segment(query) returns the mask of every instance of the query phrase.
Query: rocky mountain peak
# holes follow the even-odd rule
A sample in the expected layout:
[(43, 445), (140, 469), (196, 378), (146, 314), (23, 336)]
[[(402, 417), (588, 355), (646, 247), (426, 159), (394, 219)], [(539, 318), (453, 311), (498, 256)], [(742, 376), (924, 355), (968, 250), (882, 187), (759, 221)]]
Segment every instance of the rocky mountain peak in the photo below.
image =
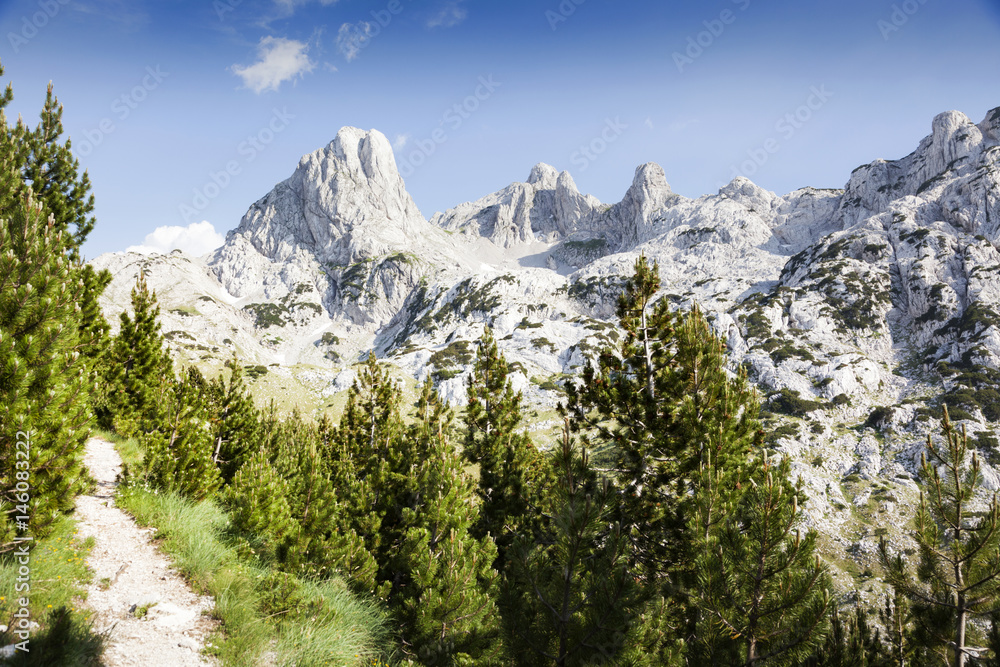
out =
[[(401, 258), (434, 243), (435, 235), (406, 190), (389, 143), (383, 133), (345, 126), (327, 146), (302, 157), (292, 175), (251, 206), (236, 229), (228, 234), (226, 243), (209, 258), (209, 264), (221, 283), (235, 296), (277, 299), (310, 283), (330, 310), (346, 314), (354, 321), (379, 321), (380, 313), (397, 305), (396, 286), (419, 279), (417, 270), (401, 260), (384, 270), (395, 272), (391, 287), (379, 286), (381, 261), (389, 257)], [(357, 282), (362, 272), (356, 267), (366, 267), (364, 284)], [(440, 254), (429, 249), (428, 256)]]
[(450, 231), (458, 231), (487, 238), (502, 249), (540, 241), (551, 242), (561, 239), (574, 232), (593, 216), (601, 203), (593, 196), (581, 194), (569, 173), (564, 171), (560, 173), (554, 167), (541, 162), (533, 167), (526, 182), (514, 183), (499, 191), (434, 216), (430, 222)]
[(532, 169), (527, 181), (528, 184), (534, 185), (539, 189), (545, 189), (550, 190), (555, 189), (557, 180), (559, 176), (559, 172), (552, 166), (544, 163), (538, 163)]
[(407, 237), (419, 233), (425, 222), (409, 194), (397, 169), (391, 146), (383, 134), (375, 130), (367, 131), (345, 126), (326, 147), (302, 157), (292, 176), (250, 207), (237, 228), (228, 236), (227, 246), (242, 236), (261, 254), (274, 261), (284, 261), (300, 249), (312, 252), (320, 262), (348, 263), (381, 252), (389, 245), (407, 242)]
[(1000, 106), (989, 111), (984, 119), (978, 126), (985, 136), (994, 142), (1000, 142)]
[(611, 231), (612, 241), (622, 249), (633, 246), (645, 238), (654, 222), (654, 214), (664, 208), (668, 201), (677, 196), (671, 190), (663, 169), (660, 165), (650, 162), (637, 167), (632, 184), (621, 201), (610, 209), (609, 216), (615, 228)]

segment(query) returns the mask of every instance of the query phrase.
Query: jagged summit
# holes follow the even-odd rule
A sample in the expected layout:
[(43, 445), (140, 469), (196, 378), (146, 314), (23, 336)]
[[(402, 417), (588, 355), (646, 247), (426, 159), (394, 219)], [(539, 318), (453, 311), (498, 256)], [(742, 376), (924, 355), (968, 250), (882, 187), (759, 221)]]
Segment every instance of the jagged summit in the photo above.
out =
[[(377, 323), (389, 317), (421, 275), (413, 258), (429, 261), (444, 261), (443, 232), (428, 224), (406, 190), (389, 143), (383, 133), (345, 126), (326, 147), (302, 157), (293, 174), (250, 207), (237, 228), (228, 234), (225, 244), (208, 259), (214, 274), (230, 293), (238, 297), (273, 300), (305, 288), (319, 295), (320, 308), (358, 322)], [(350, 273), (350, 267), (365, 266), (371, 271)]]
[(552, 166), (545, 163), (538, 163), (532, 169), (527, 182), (528, 184), (537, 186), (541, 189), (551, 190), (555, 188), (560, 173)]
[(533, 167), (526, 182), (516, 182), (497, 192), (485, 196), (475, 201), (462, 204), (432, 217), (431, 223), (448, 230), (484, 237), (503, 249), (538, 241), (554, 242), (575, 231), (601, 204), (594, 196), (580, 194), (569, 172), (560, 173), (550, 165), (539, 163)]
[(367, 131), (345, 126), (326, 147), (302, 157), (292, 176), (250, 207), (237, 228), (228, 235), (227, 246), (241, 236), (269, 260), (284, 261), (301, 248), (312, 252), (319, 261), (346, 264), (394, 245), (406, 244), (413, 236), (424, 231), (425, 221), (408, 193), (397, 169), (391, 146), (385, 136), (376, 130)]

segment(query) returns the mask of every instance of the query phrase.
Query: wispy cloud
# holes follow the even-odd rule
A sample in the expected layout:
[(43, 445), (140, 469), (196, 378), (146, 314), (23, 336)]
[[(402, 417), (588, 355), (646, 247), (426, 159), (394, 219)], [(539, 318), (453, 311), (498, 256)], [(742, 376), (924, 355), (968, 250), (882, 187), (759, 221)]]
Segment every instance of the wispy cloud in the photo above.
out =
[[(284, 12), (291, 13), (298, 7), (308, 4), (315, 0), (275, 0), (275, 5)], [(319, 3), (324, 6), (329, 6), (334, 4), (339, 0), (319, 0)]]
[(71, 8), (77, 12), (115, 23), (127, 31), (137, 30), (149, 24), (150, 18), (144, 7), (145, 3), (126, 0), (84, 0), (72, 3)]
[(452, 0), (445, 3), (439, 11), (431, 16), (426, 23), (428, 28), (436, 28), (440, 27), (445, 28), (453, 27), (464, 21), (467, 16), (467, 10), (462, 5), (463, 0)]
[(224, 237), (215, 230), (213, 225), (206, 220), (199, 223), (193, 223), (185, 227), (179, 226), (164, 226), (158, 227), (151, 233), (146, 236), (142, 245), (128, 247), (126, 251), (146, 254), (157, 253), (166, 254), (175, 249), (179, 249), (193, 256), (201, 256), (221, 246), (225, 241)]
[(410, 135), (405, 133), (396, 135), (393, 142), (393, 148), (398, 151), (403, 149), (409, 141)]
[(371, 37), (373, 32), (373, 25), (365, 21), (360, 21), (356, 24), (346, 23), (340, 26), (336, 40), (336, 45), (338, 50), (348, 62), (355, 60), (358, 56)]
[(258, 46), (258, 61), (251, 66), (233, 65), (231, 70), (243, 80), (244, 85), (258, 94), (270, 90), (277, 90), (281, 83), (294, 79), (312, 71), (315, 65), (308, 57), (308, 44), (299, 41), (270, 36), (262, 38)]

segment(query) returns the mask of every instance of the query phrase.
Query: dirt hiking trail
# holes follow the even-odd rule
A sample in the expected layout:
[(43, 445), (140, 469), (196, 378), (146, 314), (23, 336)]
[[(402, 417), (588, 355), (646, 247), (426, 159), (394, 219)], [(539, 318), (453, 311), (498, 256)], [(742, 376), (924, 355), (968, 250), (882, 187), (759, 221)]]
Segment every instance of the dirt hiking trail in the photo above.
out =
[(140, 529), (132, 517), (115, 506), (116, 478), (122, 467), (122, 461), (113, 444), (102, 439), (92, 438), (87, 443), (85, 462), (97, 484), (93, 494), (80, 496), (77, 501), (75, 517), (78, 521), (80, 538), (94, 536), (96, 543), (86, 562), (93, 573), (93, 581), (87, 588), (86, 606), (95, 612), (95, 631), (109, 633), (109, 643), (102, 662), (109, 667), (189, 666), (218, 665), (217, 661), (200, 653), (208, 636), (218, 623), (205, 614), (213, 608), (213, 598), (195, 594), (185, 580), (173, 569), (170, 561), (150, 540), (153, 528)]

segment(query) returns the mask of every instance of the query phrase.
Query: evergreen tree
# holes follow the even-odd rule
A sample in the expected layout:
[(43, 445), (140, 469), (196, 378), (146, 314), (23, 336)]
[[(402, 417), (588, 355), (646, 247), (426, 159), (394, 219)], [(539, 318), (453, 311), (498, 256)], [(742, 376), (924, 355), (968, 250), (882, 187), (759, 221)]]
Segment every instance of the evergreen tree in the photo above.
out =
[(835, 609), (831, 615), (830, 628), (824, 644), (813, 657), (802, 663), (804, 667), (893, 667), (890, 649), (882, 643), (879, 630), (871, 627), (868, 614), (861, 606), (856, 605), (853, 616), (843, 620), (839, 611)]
[[(109, 349), (111, 340), (108, 323), (101, 310), (98, 299), (112, 279), (110, 272), (106, 269), (99, 272), (94, 270), (93, 265), (88, 264), (81, 266), (80, 277), (84, 286), (83, 294), (79, 303), (80, 307), (80, 330), (82, 338), (91, 342), (80, 350), (93, 368), (98, 369)], [(97, 395), (96, 391), (91, 393)]]
[(498, 576), (491, 568), (497, 552), (491, 538), (476, 539), (469, 534), (475, 514), (473, 482), (464, 474), (461, 457), (447, 438), (453, 414), (442, 403), (430, 381), (423, 387), (417, 406), (417, 421), (406, 434), (414, 458), (413, 477), (415, 485), (410, 505), (403, 510), (403, 522), (408, 528), (394, 565), (404, 584), (397, 588), (393, 602), (403, 623), (402, 638), (404, 654), (424, 665), (484, 664), (495, 658), (500, 650), (496, 607), (491, 596)]
[[(13, 516), (30, 516), (29, 527), (33, 536), (42, 538), (59, 514), (70, 509), (84, 482), (81, 458), (90, 419), (88, 392), (93, 382), (89, 359), (97, 355), (99, 332), (89, 308), (104, 285), (79, 264), (77, 247), (94, 223), (92, 217), (84, 222), (82, 237), (70, 232), (67, 226), (77, 221), (68, 212), (76, 206), (92, 206), (86, 174), (80, 180), (64, 159), (72, 160), (67, 143), (57, 158), (53, 147), (40, 162), (33, 152), (46, 131), (54, 147), (60, 109), (50, 94), (42, 113), (43, 125), (32, 134), (20, 120), (10, 127), (4, 110), (14, 97), (9, 83), (0, 96), (0, 428), (0, 508), (0, 551), (7, 547), (13, 534)], [(30, 502), (26, 508), (16, 484), (30, 484)], [(29, 460), (19, 459), (24, 436), (30, 436)], [(47, 164), (46, 168), (32, 170), (32, 164)], [(61, 198), (52, 194), (60, 189)]]
[(234, 356), (230, 363), (231, 373), (228, 384), (221, 375), (210, 383), (211, 422), (214, 447), (213, 460), (219, 468), (224, 482), (229, 482), (248, 457), (260, 446), (260, 417), (252, 396), (244, 383), (242, 367)]
[(28, 151), (20, 174), (24, 184), (31, 187), (42, 204), (45, 214), (54, 216), (57, 230), (63, 232), (70, 258), (74, 260), (80, 260), (79, 249), (94, 226), (94, 199), (87, 173), (79, 174), (79, 163), (72, 153), (70, 139), (60, 144), (60, 138), (63, 132), (62, 118), (63, 108), (55, 97), (51, 82), (48, 89), (39, 124), (33, 132), (24, 135)]
[[(53, 221), (45, 222), (42, 210), (28, 194), (9, 217), (0, 218), (0, 495), (0, 551), (10, 547), (16, 528), (37, 538), (44, 536), (56, 518), (73, 508), (75, 496), (86, 486), (82, 457), (91, 417), (87, 399), (90, 372), (80, 353), (90, 342), (81, 336), (78, 303), (84, 290), (78, 266), (69, 258), (64, 238)], [(10, 163), (0, 163), (0, 173), (12, 171)], [(14, 523), (24, 516), (25, 526)]]
[(890, 667), (904, 667), (911, 664), (919, 664), (913, 660), (918, 649), (914, 640), (912, 630), (912, 617), (908, 600), (898, 590), (894, 590), (892, 595), (887, 595), (885, 604), (879, 611), (879, 618), (881, 625), (885, 628), (887, 664)]
[(522, 417), (522, 394), (514, 392), (509, 379), (509, 368), (488, 326), (478, 344), (477, 356), (467, 386), (468, 401), (464, 419), (466, 430), (464, 453), (468, 461), (479, 466), (479, 482), (477, 492), (480, 499), (479, 519), (472, 533), (477, 537), (493, 536), (498, 548), (497, 570), (502, 570), (505, 551), (520, 531), (530, 531), (530, 496), (542, 493), (537, 487), (543, 485), (541, 458), (526, 433), (520, 430)]
[(915, 577), (900, 554), (892, 555), (884, 538), (880, 544), (880, 559), (886, 570), (886, 580), (910, 600), (920, 642), (955, 667), (963, 667), (983, 650), (972, 643), (970, 620), (977, 618), (989, 619), (1000, 610), (1000, 507), (994, 492), (984, 512), (977, 506), (976, 499), (984, 490), (978, 453), (969, 445), (964, 427), (960, 433), (955, 430), (946, 408), (942, 421), (942, 443), (936, 443), (929, 435), (921, 466), (923, 487), (913, 536), (919, 547), (920, 555)]
[(703, 546), (745, 488), (753, 456), (762, 450), (763, 434), (757, 419), (759, 399), (742, 372), (729, 374), (724, 344), (713, 332), (697, 307), (686, 313), (672, 312), (666, 299), (655, 300), (660, 286), (658, 266), (640, 255), (617, 308), (622, 334), (617, 348), (602, 349), (596, 364), (586, 367), (580, 384), (568, 384), (567, 412), (574, 430), (583, 431), (594, 449), (609, 449), (619, 495), (615, 516), (631, 540), (634, 572), (644, 583), (652, 600), (666, 611), (660, 618), (669, 631), (662, 633), (664, 644), (659, 649), (671, 655), (693, 645), (701, 611), (688, 597), (699, 585), (694, 567), (698, 545)]
[[(573, 429), (586, 429), (613, 447), (622, 499), (618, 518), (634, 540), (636, 558), (650, 581), (668, 574), (676, 590), (683, 575), (676, 569), (694, 561), (686, 550), (691, 543), (690, 531), (703, 536), (721, 517), (716, 507), (725, 500), (718, 494), (738, 487), (748, 457), (762, 447), (762, 433), (757, 418), (759, 401), (743, 374), (728, 375), (724, 344), (715, 336), (697, 307), (685, 314), (671, 312), (667, 300), (653, 301), (660, 286), (657, 266), (641, 255), (617, 307), (623, 336), (618, 349), (603, 349), (597, 365), (585, 368), (580, 386), (567, 385)], [(700, 472), (706, 464), (713, 466), (715, 476), (723, 475), (710, 497), (693, 493), (703, 480)]]
[[(699, 645), (715, 664), (740, 664), (751, 667), (773, 661), (800, 661), (808, 658), (823, 641), (829, 604), (829, 574), (815, 552), (815, 533), (809, 530), (804, 537), (796, 527), (799, 521), (798, 501), (801, 494), (801, 482), (794, 488), (788, 481), (790, 462), (786, 458), (775, 468), (764, 462), (752, 477), (749, 486), (727, 513), (726, 518), (699, 548), (697, 600), (703, 616), (699, 624)], [(718, 662), (721, 654), (727, 662)]]
[(333, 531), (337, 502), (335, 490), (329, 478), (327, 467), (321, 454), (318, 434), (314, 426), (303, 422), (297, 412), (285, 426), (283, 436), (277, 451), (274, 464), (280, 476), (287, 481), (288, 491), (286, 495), (291, 515), (295, 523), (295, 530), (289, 534), (289, 540), (279, 557), (285, 562), (303, 572), (318, 576), (325, 576), (328, 570), (334, 565), (328, 547)]
[(170, 384), (174, 378), (173, 365), (160, 332), (159, 311), (155, 294), (148, 289), (144, 274), (140, 273), (131, 294), (132, 316), (127, 310), (120, 313), (121, 327), (111, 346), (107, 367), (105, 410), (102, 416), (102, 426), (111, 427), (125, 436), (151, 432), (161, 426), (162, 411)]
[(156, 488), (173, 491), (196, 500), (204, 499), (214, 492), (222, 482), (212, 458), (212, 441), (205, 402), (207, 384), (199, 371), (194, 368), (189, 368), (183, 381), (173, 383), (168, 393), (160, 429), (143, 434), (141, 438), (146, 449), (143, 465), (145, 479)]
[(586, 450), (577, 453), (567, 428), (554, 460), (557, 481), (546, 503), (547, 526), (538, 537), (520, 535), (508, 553), (501, 601), (506, 632), (514, 663), (518, 665), (554, 665), (565, 667), (573, 665), (614, 664), (626, 647), (626, 639), (642, 605), (640, 591), (629, 570), (628, 555), (629, 543), (618, 524), (610, 519), (613, 496), (607, 481), (599, 479), (589, 465)]
[(220, 500), (227, 509), (234, 528), (240, 536), (243, 551), (248, 552), (265, 561), (276, 561), (279, 549), (284, 546), (287, 536), (297, 533), (297, 526), (291, 515), (291, 509), (288, 502), (289, 491), (287, 481), (281, 476), (264, 451), (260, 450), (252, 455), (236, 473), (231, 482), (220, 495)]
[(403, 534), (401, 497), (409, 495), (412, 482), (403, 466), (403, 455), (400, 448), (404, 426), (400, 413), (401, 395), (398, 387), (372, 353), (352, 386), (337, 434), (337, 455), (331, 459), (331, 478), (337, 486), (344, 506), (349, 513), (354, 531), (364, 539), (367, 549), (380, 565), (379, 581), (391, 580), (386, 565), (402, 541)]

